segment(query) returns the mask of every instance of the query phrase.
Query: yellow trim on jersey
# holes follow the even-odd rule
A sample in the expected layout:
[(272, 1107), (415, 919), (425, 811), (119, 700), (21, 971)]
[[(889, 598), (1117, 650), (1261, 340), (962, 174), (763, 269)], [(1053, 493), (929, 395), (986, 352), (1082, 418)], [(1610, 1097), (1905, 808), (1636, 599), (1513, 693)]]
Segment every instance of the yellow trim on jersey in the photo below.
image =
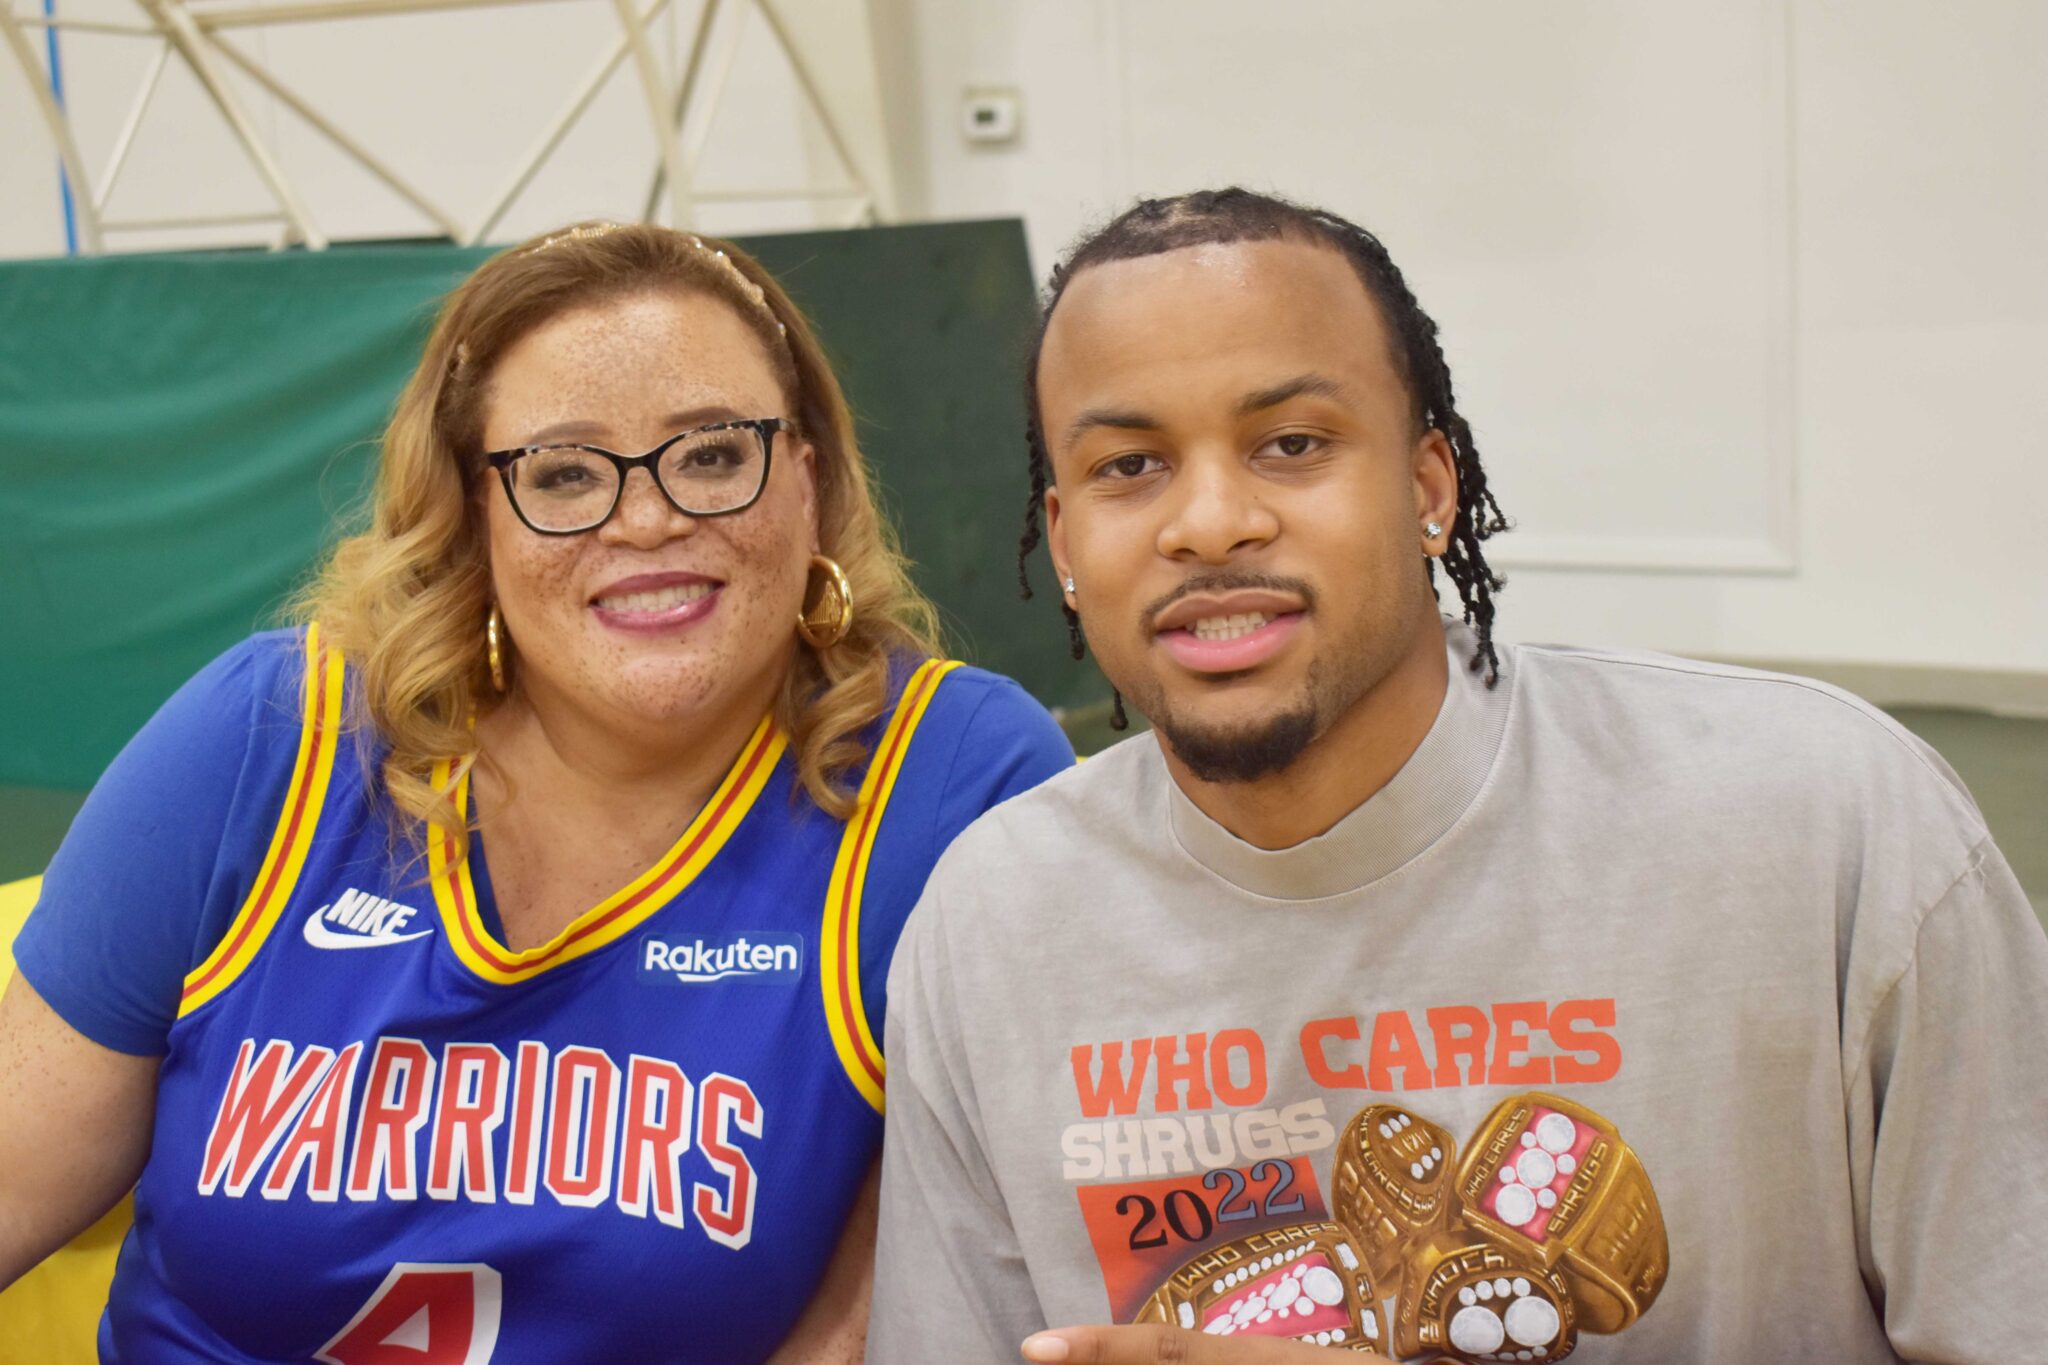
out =
[[(480, 978), (501, 985), (517, 984), (603, 947), (628, 934), (680, 894), (711, 861), (742, 822), (767, 783), (788, 743), (769, 715), (758, 724), (723, 781), (676, 843), (642, 875), (595, 907), (583, 913), (547, 943), (515, 953), (490, 936), (479, 913), (468, 860), (453, 867), (453, 843), (439, 827), (430, 831), (428, 850), (433, 892), (449, 942), (460, 960)], [(455, 785), (456, 808), (467, 817), (468, 774)], [(443, 760), (434, 770), (435, 783), (445, 786), (452, 765)]]
[(196, 1011), (231, 985), (260, 951), (294, 891), (323, 808), (340, 734), (345, 668), (341, 654), (321, 649), (317, 624), (308, 625), (304, 638), (304, 715), (299, 747), (280, 817), (255, 882), (221, 942), (198, 968), (185, 978), (178, 1014), (180, 1018)]
[(876, 749), (841, 842), (828, 886), (820, 937), (820, 978), (827, 1024), (843, 1069), (861, 1095), (880, 1113), (883, 1109), (884, 1060), (870, 1027), (862, 993), (859, 966), (859, 924), (862, 894), (874, 844), (913, 736), (944, 676), (961, 666), (957, 661), (929, 660), (912, 673)]

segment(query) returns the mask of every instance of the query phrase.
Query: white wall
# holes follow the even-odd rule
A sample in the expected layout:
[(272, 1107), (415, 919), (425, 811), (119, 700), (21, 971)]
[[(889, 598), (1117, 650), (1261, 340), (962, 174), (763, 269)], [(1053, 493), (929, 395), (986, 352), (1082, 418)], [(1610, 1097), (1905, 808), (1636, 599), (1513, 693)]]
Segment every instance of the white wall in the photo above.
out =
[[(1024, 216), (1040, 272), (1077, 233), (1138, 196), (1237, 180), (1328, 204), (1378, 230), (1437, 319), (1496, 487), (1521, 527), (1495, 550), (1512, 574), (1501, 629), (1514, 638), (1624, 643), (1718, 656), (2048, 672), (2048, 249), (2048, 7), (2037, 0), (1658, 0), (891, 0), (868, 0), (883, 117), (860, 150), (906, 217)], [(569, 0), (479, 13), (288, 27), (248, 35), (249, 49), (464, 215), (489, 198), (617, 29), (609, 5)], [(494, 235), (502, 241), (576, 217), (637, 214), (655, 155), (628, 68)], [(261, 207), (262, 190), (186, 78), (174, 73), (113, 208), (126, 215)], [(755, 22), (702, 166), (702, 183), (726, 188), (802, 179), (832, 160)], [(423, 221), (259, 94), (259, 122), (325, 229), (340, 237), (419, 234)], [(52, 157), (12, 63), (0, 64), (0, 256), (61, 251)], [(127, 38), (66, 37), (72, 104), (89, 163), (103, 164), (148, 49)], [(873, 107), (867, 26), (855, 0), (777, 0), (853, 106)], [(1023, 134), (1005, 147), (972, 147), (959, 132), (963, 89), (1015, 85), (1023, 94)], [(711, 231), (763, 230), (835, 220), (805, 203), (706, 206)], [(123, 238), (126, 246), (258, 239), (256, 229)], [(64, 0), (65, 14), (134, 18), (127, 0)], [(673, 51), (702, 0), (679, 0), (661, 39)]]
[[(1235, 0), (874, 0), (884, 52), (915, 51), (896, 83), (927, 135), (897, 174), (906, 207), (939, 217), (1023, 213), (1041, 271), (1075, 235), (1139, 195), (1237, 181), (1328, 204), (1378, 230), (1437, 319), (1496, 487), (1521, 526), (1495, 553), (1513, 571), (1500, 628), (1514, 638), (1623, 643), (1718, 656), (2048, 672), (2048, 82), (2048, 8), (2034, 0), (1869, 0), (1853, 5), (1806, 0), (1275, 0), (1252, 9)], [(1021, 89), (1025, 131), (1013, 147), (972, 147), (955, 133), (963, 85)]]

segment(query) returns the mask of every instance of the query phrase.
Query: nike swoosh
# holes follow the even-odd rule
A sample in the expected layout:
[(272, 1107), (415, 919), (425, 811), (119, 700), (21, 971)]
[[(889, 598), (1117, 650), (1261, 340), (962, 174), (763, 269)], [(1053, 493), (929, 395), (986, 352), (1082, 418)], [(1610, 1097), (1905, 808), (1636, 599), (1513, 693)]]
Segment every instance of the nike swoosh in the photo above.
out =
[(329, 927), (317, 911), (303, 922), (304, 939), (312, 946), (327, 949), (351, 949), (390, 945), (413, 940), (433, 933), (431, 928), (403, 935), (366, 935), (338, 932)]

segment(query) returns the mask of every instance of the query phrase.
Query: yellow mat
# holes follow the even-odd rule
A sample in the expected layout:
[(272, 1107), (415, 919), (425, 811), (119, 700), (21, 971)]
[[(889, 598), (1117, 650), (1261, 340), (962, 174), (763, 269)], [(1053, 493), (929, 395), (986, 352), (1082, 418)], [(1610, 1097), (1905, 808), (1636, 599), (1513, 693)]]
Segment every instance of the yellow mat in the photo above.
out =
[[(57, 1252), (0, 1295), (0, 1365), (91, 1365), (96, 1360), (95, 1337), (113, 1272), (116, 1252), (131, 1223), (130, 1200), (126, 1199), (71, 1244)], [(11, 945), (39, 893), (40, 877), (0, 885), (0, 988), (12, 977), (14, 967)]]

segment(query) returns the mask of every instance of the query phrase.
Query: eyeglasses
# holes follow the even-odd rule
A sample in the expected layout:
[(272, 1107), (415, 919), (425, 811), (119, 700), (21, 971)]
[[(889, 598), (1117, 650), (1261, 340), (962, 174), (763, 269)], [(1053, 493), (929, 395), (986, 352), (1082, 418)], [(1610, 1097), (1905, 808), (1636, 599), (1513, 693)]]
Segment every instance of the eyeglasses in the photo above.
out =
[(532, 531), (547, 535), (570, 535), (592, 530), (604, 524), (617, 509), (629, 471), (645, 468), (672, 507), (695, 518), (739, 513), (754, 504), (766, 484), (776, 432), (796, 433), (793, 423), (777, 417), (722, 422), (679, 433), (639, 456), (625, 456), (593, 445), (568, 444), (530, 446), (485, 453), (483, 459), (498, 472), (515, 513)]

